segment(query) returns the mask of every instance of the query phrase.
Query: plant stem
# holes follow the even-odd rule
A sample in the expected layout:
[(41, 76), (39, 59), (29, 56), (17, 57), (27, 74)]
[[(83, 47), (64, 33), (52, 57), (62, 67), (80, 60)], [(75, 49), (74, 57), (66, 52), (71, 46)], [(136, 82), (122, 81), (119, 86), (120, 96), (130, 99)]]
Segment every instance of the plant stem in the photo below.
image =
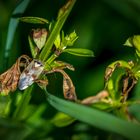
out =
[(14, 118), (18, 119), (16, 120), (20, 120), (24, 119), (23, 116), (24, 113), (27, 106), (28, 105), (31, 98), (31, 94), (33, 87), (32, 85), (31, 87), (27, 88), (24, 92), (21, 100), (14, 113), (13, 119)]
[(39, 56), (39, 58), (43, 61), (45, 61), (48, 57), (50, 55), (53, 44), (57, 36), (62, 28), (62, 27), (64, 24), (66, 20), (74, 5), (76, 1), (77, 0), (70, 0), (63, 6), (65, 7), (62, 7), (59, 11), (58, 17), (53, 29), (44, 47)]
[(48, 68), (48, 64), (49, 65), (58, 57), (55, 53), (51, 55), (49, 59), (45, 62), (45, 65), (44, 69), (47, 69)]

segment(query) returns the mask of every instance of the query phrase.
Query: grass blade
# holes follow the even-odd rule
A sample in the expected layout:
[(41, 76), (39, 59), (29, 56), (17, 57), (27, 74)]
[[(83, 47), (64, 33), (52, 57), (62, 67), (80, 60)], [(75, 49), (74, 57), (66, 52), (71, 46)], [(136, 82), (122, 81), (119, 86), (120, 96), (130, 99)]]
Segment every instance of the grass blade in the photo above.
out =
[(140, 136), (140, 126), (123, 120), (114, 116), (101, 111), (78, 104), (68, 101), (61, 99), (52, 95), (48, 93), (47, 94), (47, 99), (50, 104), (55, 108), (60, 111), (65, 113), (79, 120), (89, 124), (91, 125), (99, 128), (105, 130), (119, 134), (127, 138), (135, 140), (139, 138)]
[(32, 88), (33, 90), (33, 84), (31, 87), (27, 88), (24, 92), (22, 96), (22, 98), (14, 113), (13, 118), (16, 118), (18, 120), (22, 120), (23, 118), (24, 110), (25, 112), (26, 108), (28, 105), (31, 98)]
[(10, 50), (11, 50), (14, 37), (15, 32), (19, 22), (19, 20), (17, 20), (17, 17), (19, 17), (18, 15), (22, 16), (20, 15), (23, 14), (28, 5), (30, 1), (28, 0), (21, 0), (16, 7), (12, 14), (12, 16), (9, 23), (7, 36), (5, 48), (5, 52), (4, 57), (6, 58), (5, 60), (6, 62), (9, 55)]

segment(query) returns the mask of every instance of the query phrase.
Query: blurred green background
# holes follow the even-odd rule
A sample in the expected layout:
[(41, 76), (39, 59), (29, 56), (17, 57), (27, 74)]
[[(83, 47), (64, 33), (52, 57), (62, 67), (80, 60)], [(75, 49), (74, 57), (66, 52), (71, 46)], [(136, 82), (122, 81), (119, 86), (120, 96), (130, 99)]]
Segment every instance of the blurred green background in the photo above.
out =
[[(105, 69), (111, 62), (119, 59), (130, 60), (133, 54), (132, 53), (133, 49), (122, 46), (127, 38), (131, 36), (136, 34), (140, 34), (140, 20), (139, 16), (140, 10), (140, 0), (93, 0), (95, 1), (88, 0), (84, 1), (78, 0), (75, 5), (63, 28), (66, 33), (70, 33), (75, 30), (79, 37), (74, 46), (75, 47), (87, 48), (93, 50), (95, 55), (95, 58), (86, 58), (73, 56), (69, 54), (64, 54), (58, 59), (64, 60), (72, 64), (76, 68), (75, 72), (68, 72), (73, 81), (76, 88), (77, 95), (80, 100), (88, 96), (93, 95), (97, 93), (104, 88), (104, 75)], [(59, 9), (65, 2), (65, 0), (31, 0), (31, 1), (25, 12), (22, 16), (34, 16), (46, 18), (50, 21), (55, 20), (57, 13)], [(7, 67), (1, 66), (0, 71), (1, 73), (15, 62), (16, 59), (22, 54), (26, 54), (30, 55), (30, 52), (27, 38), (29, 33), (32, 28), (37, 28), (37, 26), (30, 24), (20, 23), (17, 29), (13, 44), (12, 49), (10, 53), (10, 59)], [(17, 0), (0, 0), (0, 51), (4, 53), (4, 50), (7, 32), (9, 20), (13, 10), (16, 6)], [(93, 139), (87, 134), (94, 131), (94, 128), (90, 129), (86, 124), (77, 124), (74, 129), (72, 125), (67, 129), (64, 128), (60, 129), (56, 128), (57, 132), (55, 134), (57, 139), (57, 135), (65, 133), (67, 137), (68, 132), (73, 133), (72, 131), (81, 131), (85, 130), (89, 133), (85, 134), (83, 133), (78, 136), (74, 135), (72, 140)], [(57, 94), (62, 93), (61, 80), (58, 75), (52, 75), (50, 78), (49, 91), (57, 96), (61, 96)], [(36, 105), (44, 101), (42, 95), (35, 93), (32, 100)], [(49, 106), (49, 115), (53, 114), (54, 109)], [(3, 55), (0, 56), (0, 61), (3, 62)], [(98, 129), (95, 129), (95, 133), (99, 133)], [(54, 131), (53, 133), (49, 135), (53, 135)]]

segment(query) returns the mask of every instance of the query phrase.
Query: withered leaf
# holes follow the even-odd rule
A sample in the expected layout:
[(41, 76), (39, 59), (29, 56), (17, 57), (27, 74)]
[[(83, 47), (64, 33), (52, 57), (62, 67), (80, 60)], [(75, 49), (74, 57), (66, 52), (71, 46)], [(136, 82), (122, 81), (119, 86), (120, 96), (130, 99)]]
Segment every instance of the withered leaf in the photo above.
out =
[(63, 75), (63, 93), (65, 98), (69, 100), (76, 101), (77, 100), (76, 91), (75, 93), (75, 88), (71, 79), (65, 71), (63, 70), (57, 69), (59, 70), (55, 70), (59, 72)]
[(33, 29), (33, 39), (35, 43), (39, 49), (40, 50), (41, 50), (45, 43), (47, 38), (48, 32), (45, 28), (41, 29)]
[(81, 103), (81, 104), (88, 105), (101, 101), (102, 99), (108, 96), (109, 96), (108, 92), (105, 90), (102, 91), (97, 94), (98, 95), (88, 97), (82, 100)]
[(62, 61), (57, 61), (57, 63), (63, 64), (59, 66), (59, 65), (57, 66), (53, 69), (49, 71), (44, 71), (45, 75), (46, 74), (57, 72), (60, 72), (63, 76), (63, 90), (64, 98), (65, 98), (72, 101), (77, 101), (77, 97), (76, 95), (75, 88), (71, 79), (68, 75), (68, 74), (62, 69), (67, 68), (71, 70), (74, 70), (74, 67), (71, 65), (67, 63), (62, 62), (64, 63), (60, 62)]
[[(15, 64), (13, 64), (13, 66), (5, 72), (4, 73), (0, 75), (0, 92), (4, 94), (5, 95), (9, 95), (7, 94), (11, 91), (12, 92), (16, 90), (19, 79), (21, 72), (20, 67), (27, 63), (28, 63), (30, 58), (27, 56), (25, 55), (21, 55), (23, 56), (20, 56), (17, 60)], [(22, 60), (23, 58), (24, 60), (24, 61)]]

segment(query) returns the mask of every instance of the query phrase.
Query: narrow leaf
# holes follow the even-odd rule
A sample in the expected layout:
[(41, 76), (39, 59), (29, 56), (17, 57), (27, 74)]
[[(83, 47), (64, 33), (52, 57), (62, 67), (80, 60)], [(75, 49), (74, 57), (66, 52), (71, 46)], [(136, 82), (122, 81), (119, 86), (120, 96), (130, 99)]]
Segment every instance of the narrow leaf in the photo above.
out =
[(30, 47), (30, 50), (33, 58), (35, 58), (37, 54), (37, 52), (35, 48), (35, 46), (32, 39), (30, 35), (29, 34), (28, 39)]
[(48, 24), (49, 22), (49, 21), (43, 18), (37, 17), (22, 17), (21, 16), (20, 21), (28, 23), (37, 24)]
[[(4, 57), (7, 58), (8, 58), (10, 50), (11, 50), (12, 45), (14, 37), (15, 32), (19, 22), (17, 19), (17, 15), (20, 14), (20, 16), (23, 14), (28, 5), (30, 1), (28, 0), (20, 0), (20, 1), (16, 7), (12, 14), (13, 15), (10, 20), (8, 28), (8, 32), (6, 41), (5, 52)], [(6, 60), (7, 62), (7, 59)]]
[(73, 48), (69, 49), (65, 49), (64, 52), (66, 52), (70, 54), (79, 56), (88, 57), (93, 57), (94, 56), (93, 51), (87, 49), (79, 48)]
[(33, 84), (31, 87), (27, 88), (24, 92), (22, 96), (22, 98), (15, 111), (13, 115), (13, 118), (19, 120), (25, 119), (23, 117), (23, 115), (25, 112), (26, 108), (28, 105), (31, 98), (31, 93), (33, 88)]
[(78, 104), (68, 101), (61, 99), (52, 95), (48, 93), (46, 93), (47, 95), (47, 99), (50, 104), (55, 108), (60, 111), (65, 113), (79, 120), (89, 124), (96, 127), (109, 131), (114, 132), (121, 135), (126, 137), (127, 138), (131, 139), (136, 140), (140, 137), (140, 132), (139, 134), (140, 128), (140, 126), (139, 125), (128, 122), (114, 116), (109, 114), (92, 108)]

